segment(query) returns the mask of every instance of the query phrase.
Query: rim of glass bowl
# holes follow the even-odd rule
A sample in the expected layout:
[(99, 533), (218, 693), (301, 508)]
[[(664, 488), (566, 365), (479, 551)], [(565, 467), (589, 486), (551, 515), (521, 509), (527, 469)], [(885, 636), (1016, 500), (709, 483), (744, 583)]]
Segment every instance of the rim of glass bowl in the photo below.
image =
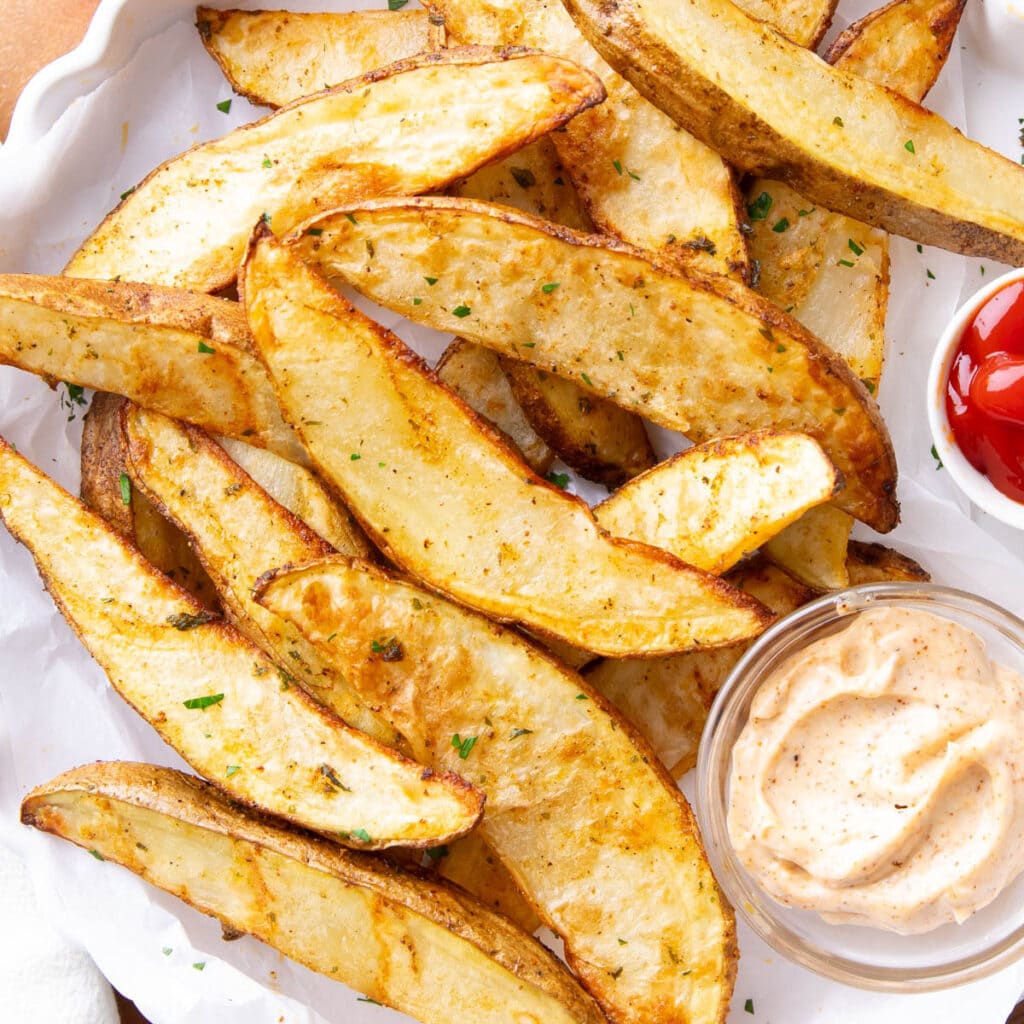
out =
[(920, 992), (950, 987), (990, 975), (1024, 955), (1024, 912), (1019, 926), (997, 943), (980, 952), (933, 966), (906, 968), (876, 965), (846, 957), (840, 951), (812, 945), (776, 917), (774, 900), (763, 891), (740, 864), (729, 841), (725, 818), (732, 743), (745, 721), (753, 694), (772, 667), (811, 640), (838, 630), (844, 620), (875, 607), (894, 603), (925, 608), (941, 615), (944, 608), (982, 620), (1018, 649), (1024, 663), (1024, 621), (992, 602), (964, 591), (930, 583), (867, 583), (823, 596), (775, 622), (753, 645), (733, 669), (713, 703), (701, 740), (697, 764), (696, 812), (713, 872), (736, 911), (761, 939), (786, 958), (828, 978), (862, 988), (881, 991)]

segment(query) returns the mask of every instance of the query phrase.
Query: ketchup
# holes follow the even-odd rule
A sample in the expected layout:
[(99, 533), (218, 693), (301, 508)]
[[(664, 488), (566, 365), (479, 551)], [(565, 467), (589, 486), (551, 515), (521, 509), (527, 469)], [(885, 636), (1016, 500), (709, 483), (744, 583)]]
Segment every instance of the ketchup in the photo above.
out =
[(989, 479), (998, 490), (1016, 501), (1024, 502), (1024, 280), (1008, 284), (985, 302), (967, 325), (952, 362), (947, 385), (946, 408), (955, 441), (969, 462)]

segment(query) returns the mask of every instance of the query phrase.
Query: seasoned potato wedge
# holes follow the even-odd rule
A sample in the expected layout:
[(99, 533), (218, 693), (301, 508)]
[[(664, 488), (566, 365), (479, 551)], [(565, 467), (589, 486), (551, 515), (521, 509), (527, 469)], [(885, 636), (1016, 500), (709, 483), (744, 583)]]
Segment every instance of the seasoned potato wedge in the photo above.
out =
[[(599, 662), (584, 672), (584, 679), (614, 705), (651, 745), (673, 777), (678, 778), (695, 766), (700, 738), (714, 697), (732, 669), (748, 649), (749, 643), (711, 651), (701, 651), (652, 659), (609, 659)], [(796, 582), (785, 573), (758, 558), (734, 570), (728, 577), (733, 583), (755, 596), (776, 614), (787, 614), (816, 596), (814, 591)]]
[(25, 275), (0, 275), (0, 363), (98, 390), (123, 395), (147, 407), (196, 424), (217, 433), (242, 438), (302, 463), (307, 454), (290, 428), (284, 424), (262, 365), (253, 355), (245, 317), (238, 303), (156, 286)]
[(946, 61), (966, 0), (894, 0), (857, 21), (836, 38), (824, 56), (829, 63), (852, 71), (917, 103), (927, 94)]
[(610, 488), (618, 486), (653, 466), (657, 460), (642, 421), (638, 416), (607, 400), (587, 392), (572, 381), (516, 360), (502, 358), (501, 363), (516, 400), (538, 432), (564, 462), (584, 477), (604, 484)]
[(830, 26), (838, 0), (739, 0), (737, 5), (750, 16), (773, 27), (799, 46), (815, 49)]
[(850, 541), (848, 548), (848, 573), (851, 586), (866, 583), (891, 581), (914, 582), (928, 582), (931, 578), (929, 573), (918, 563), (904, 554), (879, 544), (856, 541)]
[(795, 522), (765, 543), (763, 551), (769, 559), (802, 583), (819, 590), (838, 589), (848, 585), (847, 556), (848, 543), (853, 524), (852, 518), (836, 507), (822, 505), (809, 510)]
[(455, 774), (428, 771), (352, 728), (289, 683), (291, 677), (231, 627), (222, 622), (145, 561), (109, 525), (0, 441), (0, 514), (11, 533), (29, 548), (54, 602), (120, 693), (190, 765), (243, 804), (261, 808), (308, 828), (371, 848), (395, 845), (428, 846), (470, 831), (482, 812), (483, 795)]
[(711, 576), (687, 566), (665, 552), (604, 535), (583, 502), (540, 479), (396, 337), (356, 310), (300, 259), (296, 250), (277, 241), (264, 226), (258, 231), (240, 279), (254, 340), (266, 363), (282, 408), (298, 429), (315, 463), (342, 495), (376, 544), (400, 567), (472, 607), (600, 653), (647, 654), (732, 642), (761, 631), (765, 615), (758, 605)]
[(415, 56), (293, 104), (221, 138), (201, 144), (160, 166), (137, 186), (83, 244), (65, 269), (70, 276), (143, 281), (211, 292), (233, 281), (253, 225), (262, 218), (282, 231), (334, 205), (376, 195), (413, 194), (439, 188), (561, 126), (575, 114), (604, 100), (604, 88), (591, 73), (565, 60), (543, 55), (468, 48)]
[[(728, 1005), (735, 965), (734, 920), (710, 872), (690, 808), (651, 752), (580, 677), (513, 633), (462, 607), (334, 556), (331, 560), (270, 574), (257, 589), (257, 600), (298, 625), (325, 657), (333, 658), (367, 703), (383, 703), (415, 754), (439, 768), (456, 768), (483, 786), (489, 801), (478, 833), (503, 862), (546, 924), (562, 937), (569, 964), (612, 1019), (627, 1024), (701, 1024), (721, 1021)], [(402, 645), (402, 662), (389, 663), (368, 653), (375, 637)]]
[[(505, 208), (441, 197), (370, 202), (318, 219), (314, 235), (296, 233), (297, 251), (373, 299), (416, 322), (451, 331), (561, 375), (656, 422), (682, 431), (695, 441), (767, 427), (805, 432), (817, 439), (847, 482), (837, 501), (845, 509), (883, 532), (899, 518), (894, 493), (896, 468), (889, 438), (873, 400), (841, 360), (793, 319), (740, 284), (720, 276), (678, 276), (634, 249), (596, 236), (584, 236)], [(424, 288), (424, 274), (437, 283)]]
[(808, 509), (832, 498), (842, 483), (818, 444), (806, 435), (765, 431), (708, 442), (681, 452), (626, 484), (593, 510), (598, 523), (611, 533), (666, 549), (687, 563), (719, 575), (753, 552)]
[(486, 348), (457, 337), (443, 354), (436, 367), (437, 377), (478, 414), (503, 432), (530, 467), (542, 476), (552, 464), (554, 454), (543, 439), (537, 434), (517, 401), (496, 353)]
[(580, 29), (606, 60), (682, 126), (715, 147), (741, 170), (786, 182), (818, 204), (920, 242), (1016, 265), (1024, 265), (1023, 167), (965, 138), (942, 118), (857, 75), (829, 65), (748, 16), (728, 0), (681, 4), (673, 0), (564, 0)]
[(612, 70), (582, 37), (558, 0), (430, 0), (428, 7), (444, 16), (446, 29), (461, 42), (527, 46), (566, 57), (598, 74), (609, 94), (606, 102), (568, 125), (551, 139), (598, 229), (671, 261), (696, 266), (707, 271), (745, 275), (748, 264), (737, 189), (732, 172), (716, 151), (681, 130), (664, 114), (641, 97), (630, 84)]
[(198, 7), (196, 25), (205, 48), (220, 66), (233, 89), (258, 104), (280, 107), (406, 57), (436, 48), (440, 29), (430, 25), (425, 11), (363, 11), (339, 13), (293, 13), (285, 11), (262, 11), (220, 10)]
[[(395, 748), (401, 739), (380, 715), (363, 705), (347, 683), (294, 628), (252, 601), (251, 589), (257, 578), (271, 568), (310, 560), (334, 553), (334, 548), (272, 498), (200, 430), (177, 423), (159, 414), (128, 406), (121, 415), (128, 471), (133, 483), (157, 509), (190, 538), (234, 626), (281, 665), (320, 703), (331, 709), (348, 724)], [(342, 553), (359, 556), (363, 552), (350, 550)]]
[(216, 589), (192, 550), (187, 538), (155, 509), (145, 496), (132, 486), (127, 473), (126, 451), (120, 427), (120, 410), (128, 401), (119, 396), (98, 391), (93, 397), (90, 407), (83, 420), (80, 467), (80, 491), (83, 501), (136, 547), (149, 562), (188, 592), (207, 608), (216, 609), (220, 606)]
[(22, 822), (74, 842), (102, 859), (118, 863), (201, 911), (219, 918), (230, 931), (251, 934), (301, 963), (427, 1024), (449, 1024), (453, 1019), (505, 1024), (531, 1019), (559, 1024), (602, 1024), (604, 1017), (554, 956), (512, 924), (460, 890), (401, 871), (376, 858), (344, 850), (321, 839), (248, 815), (200, 780), (166, 768), (127, 763), (99, 763), (75, 769), (30, 792), (21, 805)]

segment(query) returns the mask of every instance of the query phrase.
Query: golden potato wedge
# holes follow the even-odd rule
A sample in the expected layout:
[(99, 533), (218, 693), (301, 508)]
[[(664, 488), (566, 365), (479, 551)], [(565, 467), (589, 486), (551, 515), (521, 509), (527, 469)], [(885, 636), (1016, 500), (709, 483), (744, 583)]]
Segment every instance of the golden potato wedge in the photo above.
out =
[(291, 105), (219, 139), (203, 143), (161, 165), (139, 184), (86, 240), (65, 269), (70, 276), (143, 281), (211, 292), (232, 282), (254, 223), (262, 219), (283, 231), (331, 206), (375, 195), (413, 194), (437, 189), (561, 126), (578, 112), (604, 100), (604, 89), (595, 75), (567, 61), (544, 55), (469, 48), (415, 56)]
[(444, 17), (447, 30), (461, 42), (525, 46), (561, 55), (591, 70), (601, 78), (609, 97), (600, 107), (576, 119), (551, 138), (594, 223), (600, 230), (656, 254), (666, 261), (698, 266), (702, 270), (745, 276), (748, 263), (741, 223), (740, 199), (732, 172), (715, 151), (679, 129), (667, 116), (644, 99), (604, 62), (580, 34), (558, 0), (431, 0), (426, 6)]
[(244, 315), (238, 303), (151, 285), (0, 274), (0, 362), (40, 375), (128, 397), (140, 404), (221, 434), (237, 437), (271, 449), (289, 459), (304, 462), (308, 457), (292, 430), (284, 424), (262, 365), (254, 356)]
[(128, 475), (137, 489), (192, 542), (233, 625), (292, 675), (299, 685), (348, 724), (391, 747), (400, 746), (400, 737), (378, 713), (364, 705), (345, 681), (292, 626), (253, 602), (250, 590), (258, 577), (271, 568), (310, 560), (333, 553), (335, 549), (266, 493), (202, 431), (128, 404), (121, 417)]
[(501, 364), (517, 401), (536, 430), (565, 463), (584, 477), (604, 484), (610, 488), (618, 486), (653, 466), (657, 460), (642, 421), (638, 416), (607, 400), (586, 391), (573, 382), (517, 360), (502, 358)]
[(282, 409), (299, 431), (314, 463), (339, 491), (379, 548), (400, 567), (474, 608), (600, 653), (647, 654), (732, 642), (762, 630), (764, 610), (720, 581), (658, 550), (604, 535), (583, 502), (541, 479), (396, 337), (355, 309), (301, 260), (296, 250), (277, 241), (265, 226), (259, 227), (240, 279), (254, 340), (266, 363)]
[[(611, 1019), (626, 1024), (710, 1024), (721, 1020), (728, 1005), (735, 965), (734, 922), (709, 869), (690, 808), (648, 747), (581, 678), (514, 633), (462, 607), (334, 556), (330, 560), (269, 574), (257, 588), (257, 600), (295, 623), (348, 678), (367, 703), (383, 703), (417, 757), (427, 757), (436, 768), (455, 767), (480, 784), (489, 799), (478, 833), (503, 862), (547, 926), (562, 937), (569, 964)], [(374, 638), (383, 636), (402, 644), (403, 661), (390, 664), (367, 654)]]
[(231, 932), (251, 934), (302, 964), (428, 1024), (449, 1024), (454, 1019), (503, 1024), (532, 1020), (568, 1024), (603, 1024), (598, 1008), (551, 953), (500, 916), (458, 889), (398, 870), (377, 858), (344, 850), (329, 842), (247, 814), (199, 779), (165, 768), (117, 762), (77, 767), (30, 792), (21, 805), (22, 822), (80, 845), (101, 859), (116, 862), (204, 913), (218, 917)]
[(482, 814), (483, 794), (455, 774), (429, 771), (350, 727), (290, 683), (292, 678), (233, 628), (224, 623), (150, 565), (102, 519), (38, 471), (0, 439), (0, 515), (11, 534), (28, 547), (57, 606), (118, 691), (186, 761), (238, 801), (356, 845), (376, 848), (400, 844), (424, 847), (468, 832)]
[(808, 509), (832, 498), (843, 483), (817, 443), (805, 434), (763, 431), (704, 443), (677, 454), (625, 485), (593, 509), (597, 523), (614, 535), (630, 538), (670, 551), (685, 562), (720, 575), (802, 515)]
[(216, 442), (263, 490), (338, 551), (352, 556), (372, 559), (376, 552), (352, 515), (316, 475), (309, 470), (266, 449), (258, 448), (233, 438), (217, 437)]
[(848, 549), (848, 573), (851, 586), (866, 583), (892, 581), (915, 582), (928, 582), (931, 578), (929, 573), (918, 563), (904, 554), (879, 544), (856, 541), (850, 541)]
[[(585, 236), (508, 209), (462, 199), (435, 197), (371, 202), (329, 214), (315, 222), (317, 234), (295, 233), (296, 250), (331, 274), (342, 277), (366, 295), (414, 321), (461, 334), (507, 355), (573, 379), (591, 392), (685, 433), (695, 441), (767, 427), (807, 432), (820, 443), (847, 483), (836, 502), (883, 533), (897, 522), (894, 456), (876, 405), (845, 364), (791, 317), (738, 283), (720, 276), (679, 276), (630, 247), (595, 236)], [(437, 283), (425, 287), (424, 275)]]
[(771, 26), (798, 45), (814, 50), (830, 27), (838, 0), (739, 0), (737, 5), (750, 16)]
[(849, 585), (847, 562), (848, 543), (854, 520), (835, 506), (823, 505), (811, 509), (764, 545), (763, 552), (770, 560), (799, 581), (818, 590), (838, 589)]
[[(720, 687), (750, 645), (740, 644), (729, 648), (695, 652), (652, 659), (605, 659), (583, 672), (585, 680), (610, 701), (650, 744), (674, 778), (679, 778), (696, 765), (699, 741), (712, 703)], [(728, 579), (735, 585), (754, 595), (777, 615), (787, 614), (818, 595), (763, 559), (756, 558), (732, 571)]]
[(204, 46), (221, 68), (233, 89), (256, 103), (280, 107), (406, 57), (436, 48), (440, 27), (431, 26), (425, 11), (363, 11), (339, 13), (293, 13), (285, 11), (216, 10), (208, 7), (198, 7), (196, 25)]
[(473, 832), (450, 845), (428, 851), (428, 857), (433, 859), (439, 876), (462, 887), (489, 906), (503, 914), (531, 935), (541, 926), (541, 920), (498, 857), (488, 847), (477, 832)]
[(1017, 265), (1024, 264), (1023, 167), (965, 138), (942, 118), (857, 75), (829, 65), (748, 16), (728, 0), (681, 4), (673, 0), (564, 0), (588, 41), (642, 94), (744, 171), (787, 182), (815, 203), (920, 242)]
[(80, 491), (83, 501), (137, 548), (149, 562), (188, 592), (207, 608), (216, 609), (220, 607), (216, 589), (192, 550), (186, 537), (172, 524), (157, 512), (143, 494), (133, 487), (127, 474), (126, 454), (119, 423), (121, 407), (128, 402), (119, 396), (98, 391), (93, 397), (90, 407), (83, 420), (80, 466)]
[(437, 377), (476, 412), (503, 433), (530, 467), (540, 475), (546, 473), (554, 458), (554, 453), (533, 428), (513, 394), (510, 384), (499, 363), (499, 357), (492, 350), (457, 337), (444, 352), (436, 367)]
[(857, 21), (836, 38), (826, 52), (825, 58), (828, 63), (850, 70), (917, 103), (927, 94), (945, 63), (967, 0), (894, 0)]

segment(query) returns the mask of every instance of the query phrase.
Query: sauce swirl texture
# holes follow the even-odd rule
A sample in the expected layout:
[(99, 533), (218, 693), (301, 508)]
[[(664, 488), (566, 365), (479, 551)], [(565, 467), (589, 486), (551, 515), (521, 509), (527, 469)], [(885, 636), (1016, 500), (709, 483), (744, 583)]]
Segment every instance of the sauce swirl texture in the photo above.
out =
[(908, 934), (963, 920), (995, 898), (1024, 868), (1024, 678), (990, 661), (980, 638), (965, 627), (926, 612), (891, 607), (863, 613), (841, 632), (813, 643), (778, 667), (755, 694), (748, 722), (734, 746), (728, 810), (729, 836), (742, 864), (774, 899), (788, 906), (818, 911), (829, 922), (871, 925)]

